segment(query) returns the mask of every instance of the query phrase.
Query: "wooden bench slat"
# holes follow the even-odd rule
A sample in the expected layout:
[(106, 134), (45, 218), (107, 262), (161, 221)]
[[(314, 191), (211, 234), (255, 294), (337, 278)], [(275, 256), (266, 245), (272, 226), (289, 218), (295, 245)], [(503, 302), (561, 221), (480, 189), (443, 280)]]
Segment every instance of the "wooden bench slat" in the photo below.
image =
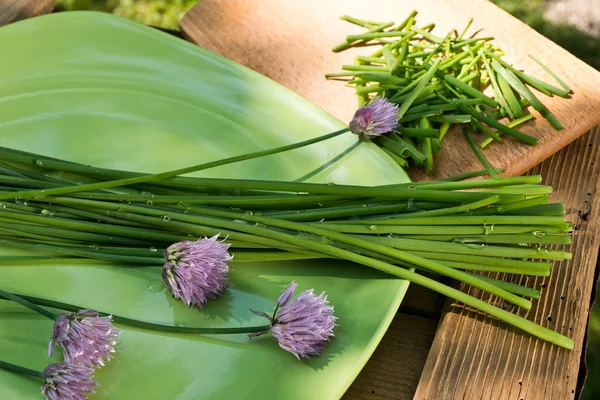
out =
[(49, 13), (54, 9), (57, 0), (0, 0), (0, 26), (28, 18)]
[[(600, 220), (598, 212), (600, 205), (600, 127), (597, 127), (529, 172), (543, 175), (545, 183), (554, 186), (552, 201), (565, 202), (567, 218), (576, 225), (570, 250), (573, 254), (573, 260), (555, 263), (550, 277), (528, 278), (533, 287), (542, 288), (542, 298), (534, 303), (532, 311), (519, 313), (535, 322), (573, 338), (575, 342), (574, 350), (568, 351), (538, 340), (487, 316), (482, 316), (453, 302), (448, 302), (421, 377), (415, 399), (525, 399), (529, 400), (572, 399), (578, 390), (578, 380), (582, 350), (590, 309), (590, 299), (594, 281), (600, 243)], [(477, 290), (469, 289), (468, 292), (482, 299), (490, 299)]]

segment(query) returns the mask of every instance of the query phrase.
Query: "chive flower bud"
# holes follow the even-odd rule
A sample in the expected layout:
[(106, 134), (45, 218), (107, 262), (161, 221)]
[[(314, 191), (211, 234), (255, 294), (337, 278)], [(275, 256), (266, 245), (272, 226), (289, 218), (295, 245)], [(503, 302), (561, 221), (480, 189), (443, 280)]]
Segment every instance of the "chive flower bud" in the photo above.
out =
[(162, 277), (174, 298), (180, 299), (188, 306), (194, 306), (203, 307), (209, 299), (215, 298), (227, 287), (229, 282), (227, 276), (229, 269), (228, 264), (233, 258), (228, 252), (230, 245), (218, 240), (219, 234), (215, 236), (194, 241), (183, 241), (175, 243), (168, 247), (164, 253), (165, 261)]
[(361, 107), (356, 111), (352, 120), (349, 124), (350, 129), (354, 134), (370, 138), (374, 138), (395, 130), (398, 126), (398, 105), (389, 102), (386, 98), (377, 98), (370, 103)]

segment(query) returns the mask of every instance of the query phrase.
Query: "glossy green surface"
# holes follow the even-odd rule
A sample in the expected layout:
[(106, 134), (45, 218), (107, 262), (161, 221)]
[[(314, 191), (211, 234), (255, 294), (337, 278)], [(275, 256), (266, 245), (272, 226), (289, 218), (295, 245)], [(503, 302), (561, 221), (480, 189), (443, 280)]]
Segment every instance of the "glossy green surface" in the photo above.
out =
[[(150, 172), (172, 169), (224, 157), (291, 143), (339, 129), (344, 124), (281, 86), (241, 66), (164, 33), (110, 15), (91, 13), (60, 13), (24, 21), (0, 28), (0, 145), (95, 165)], [(248, 309), (271, 311), (278, 295), (292, 279), (299, 282), (299, 289), (326, 290), (340, 320), (335, 337), (322, 356), (301, 362), (280, 348), (270, 335), (250, 340), (244, 335), (220, 336), (169, 335), (124, 327), (115, 359), (95, 374), (101, 386), (92, 399), (330, 399), (340, 397), (366, 362), (390, 322), (406, 290), (408, 283), (346, 262), (304, 262), (232, 264), (232, 287), (219, 299), (201, 310), (191, 309), (172, 299), (162, 284), (159, 268), (132, 269), (114, 266), (2, 266), (1, 289), (68, 302), (127, 317), (162, 323), (196, 326), (232, 326), (265, 324), (260, 318), (252, 315)], [(46, 349), (52, 322), (4, 300), (0, 305), (0, 358), (39, 370), (47, 365)], [(351, 134), (303, 149), (203, 172), (205, 176), (296, 179), (336, 156), (356, 140)], [(312, 180), (373, 185), (408, 181), (406, 175), (377, 147), (365, 143)], [(0, 370), (0, 398), (13, 400), (39, 398), (40, 381)], [(16, 252), (1, 248), (0, 256)], [(53, 361), (61, 361), (61, 351), (56, 352)]]

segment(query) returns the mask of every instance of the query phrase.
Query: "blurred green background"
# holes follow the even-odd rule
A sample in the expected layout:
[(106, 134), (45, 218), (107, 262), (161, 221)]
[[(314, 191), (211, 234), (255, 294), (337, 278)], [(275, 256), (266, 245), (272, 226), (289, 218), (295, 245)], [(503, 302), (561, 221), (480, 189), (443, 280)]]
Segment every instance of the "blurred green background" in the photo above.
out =
[[(496, 4), (590, 65), (600, 71), (600, 13), (591, 6), (587, 11), (585, 6), (595, 2), (586, 0), (528, 0), (491, 0)], [(146, 24), (177, 31), (179, 19), (199, 0), (57, 0), (57, 10), (93, 10), (109, 12)], [(593, 309), (589, 324), (588, 351), (587, 360), (589, 372), (583, 395), (584, 400), (600, 399), (600, 380), (594, 378), (600, 375), (600, 302)]]

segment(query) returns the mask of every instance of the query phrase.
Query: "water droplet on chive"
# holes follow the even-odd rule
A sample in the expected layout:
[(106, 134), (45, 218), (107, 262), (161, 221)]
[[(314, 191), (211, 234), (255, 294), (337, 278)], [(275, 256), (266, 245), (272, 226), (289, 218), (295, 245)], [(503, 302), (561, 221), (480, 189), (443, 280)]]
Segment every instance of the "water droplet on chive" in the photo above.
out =
[(171, 221), (171, 217), (167, 215), (163, 215), (165, 216), (162, 216), (162, 221), (165, 222), (169, 222)]
[(369, 230), (372, 231), (376, 231), (378, 230), (378, 226), (374, 225), (370, 225), (372, 226), (369, 226)]
[(155, 247), (149, 247), (149, 251), (152, 252), (158, 252), (158, 249)]
[(47, 209), (43, 209), (41, 212), (41, 215), (47, 217), (52, 217), (56, 214), (52, 211)]
[(43, 161), (39, 159), (37, 159), (36, 161), (35, 159), (35, 164), (41, 167), (42, 165), (43, 167)]

